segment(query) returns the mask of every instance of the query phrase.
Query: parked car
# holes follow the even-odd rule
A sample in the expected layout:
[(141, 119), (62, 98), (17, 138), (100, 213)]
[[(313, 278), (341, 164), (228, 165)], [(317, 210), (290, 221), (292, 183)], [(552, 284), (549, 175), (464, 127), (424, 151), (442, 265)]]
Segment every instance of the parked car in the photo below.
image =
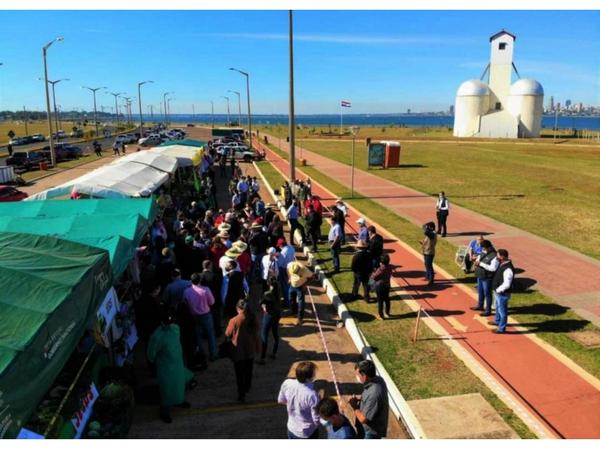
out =
[(47, 157), (43, 152), (37, 151), (24, 151), (20, 152), (14, 152), (13, 155), (6, 160), (6, 165), (24, 168), (28, 170), (32, 168), (38, 168), (39, 163), (48, 161)]
[(142, 138), (138, 140), (138, 144), (142, 146), (151, 146), (158, 145), (163, 142), (163, 140), (160, 135), (155, 134), (144, 138)]
[(129, 133), (125, 135), (125, 136), (127, 140), (126, 143), (129, 144), (136, 143), (139, 138), (135, 135), (137, 134)]
[(80, 129), (78, 129), (76, 130), (71, 132), (70, 135), (71, 138), (82, 138), (84, 135), (84, 131)]
[(224, 154), (231, 159), (231, 155), (233, 155), (235, 159), (242, 160), (246, 162), (249, 162), (257, 159), (257, 155), (251, 150), (247, 147), (235, 147), (225, 146), (220, 149), (221, 154)]
[(11, 186), (0, 185), (0, 202), (20, 201), (28, 197), (28, 194), (17, 189)]
[(31, 138), (33, 142), (45, 142), (46, 138), (43, 134), (39, 133), (32, 135)]
[(123, 144), (127, 144), (129, 140), (126, 135), (120, 135), (115, 138), (115, 142), (120, 145)]
[(21, 137), (14, 137), (9, 140), (9, 144), (13, 146), (16, 146), (23, 145), (27, 144), (27, 140), (25, 138)]
[(67, 137), (66, 133), (62, 130), (61, 130), (56, 131), (58, 132), (52, 133), (52, 138), (58, 140), (63, 139)]

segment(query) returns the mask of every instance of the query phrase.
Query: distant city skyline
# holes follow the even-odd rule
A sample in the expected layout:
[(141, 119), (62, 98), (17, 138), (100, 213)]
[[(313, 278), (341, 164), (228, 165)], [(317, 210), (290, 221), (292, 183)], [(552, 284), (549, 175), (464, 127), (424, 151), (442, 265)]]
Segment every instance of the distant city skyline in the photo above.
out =
[[(551, 96), (563, 105), (570, 99), (570, 110), (584, 106), (600, 106), (600, 59), (596, 55), (600, 54), (600, 11), (296, 11), (295, 16), (296, 113), (301, 114), (338, 114), (340, 99), (350, 100), (353, 107), (344, 113), (412, 113), (448, 111), (460, 83), (466, 79), (480, 77), (489, 59), (489, 36), (504, 28), (517, 35), (515, 63), (522, 78), (536, 78), (544, 86), (546, 107)], [(279, 114), (287, 112), (287, 13), (283, 11), (2, 11), (0, 63), (0, 110), (45, 110), (43, 84), (36, 79), (43, 74), (41, 47), (58, 35), (66, 40), (53, 46), (48, 55), (50, 79), (70, 78), (56, 86), (57, 102), (63, 110), (82, 109), (91, 110), (91, 93), (80, 86), (107, 86), (111, 92), (126, 92), (128, 97), (137, 97), (137, 82), (153, 79), (154, 84), (144, 86), (142, 98), (144, 114), (151, 104), (158, 115), (164, 92), (172, 92), (171, 113), (210, 113), (210, 100), (214, 101), (215, 113), (226, 113), (226, 101), (221, 98), (228, 90), (239, 91), (245, 100), (244, 79), (227, 68), (234, 66), (251, 73), (252, 111), (258, 114)], [(114, 97), (98, 91), (98, 110), (114, 108)], [(231, 110), (237, 110), (237, 100), (232, 98)], [(561, 23), (548, 32), (548, 23)], [(32, 27), (34, 22), (45, 26)]]

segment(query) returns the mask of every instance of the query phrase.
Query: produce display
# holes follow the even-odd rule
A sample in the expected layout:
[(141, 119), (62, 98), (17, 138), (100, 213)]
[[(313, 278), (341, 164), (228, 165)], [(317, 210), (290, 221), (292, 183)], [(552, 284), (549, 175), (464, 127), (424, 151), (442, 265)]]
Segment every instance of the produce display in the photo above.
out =
[(100, 395), (94, 406), (94, 410), (91, 418), (84, 433), (84, 437), (92, 439), (103, 438), (122, 438), (127, 435), (133, 419), (133, 412), (135, 404), (133, 391), (131, 387), (124, 384), (110, 383), (101, 390)]

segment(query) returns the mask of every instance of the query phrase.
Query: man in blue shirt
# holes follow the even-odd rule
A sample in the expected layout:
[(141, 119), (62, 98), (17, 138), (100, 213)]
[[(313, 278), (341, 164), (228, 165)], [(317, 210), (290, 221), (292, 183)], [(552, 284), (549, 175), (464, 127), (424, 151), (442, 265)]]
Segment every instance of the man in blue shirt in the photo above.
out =
[(356, 439), (356, 433), (349, 420), (344, 415), (340, 414), (339, 407), (336, 401), (331, 398), (324, 398), (318, 403), (317, 408), (320, 418), (320, 423), (327, 429), (327, 439)]
[(482, 253), (482, 247), (481, 245), (484, 240), (484, 236), (480, 235), (477, 239), (472, 240), (469, 244), (467, 250), (464, 260), (464, 272), (467, 273), (471, 272), (471, 270), (473, 263)]

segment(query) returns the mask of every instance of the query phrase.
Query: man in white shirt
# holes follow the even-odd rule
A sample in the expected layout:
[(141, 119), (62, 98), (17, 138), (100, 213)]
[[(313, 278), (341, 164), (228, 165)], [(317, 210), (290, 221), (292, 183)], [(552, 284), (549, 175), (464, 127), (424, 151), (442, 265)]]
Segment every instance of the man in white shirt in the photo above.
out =
[[(277, 263), (278, 255), (276, 248), (270, 247), (267, 252), (262, 258), (262, 274), (263, 286), (268, 286), (267, 281), (269, 277), (274, 277), (275, 279), (279, 279), (279, 268)], [(263, 290), (267, 290), (266, 288)]]
[(493, 332), (500, 334), (504, 334), (507, 323), (508, 313), (508, 302), (511, 296), (514, 277), (514, 268), (512, 262), (508, 257), (508, 251), (500, 248), (497, 252), (498, 267), (492, 280), (492, 289), (494, 293), (496, 301), (496, 307), (495, 322), (489, 322), (499, 328)]
[(330, 251), (332, 256), (332, 260), (334, 268), (334, 273), (339, 273), (340, 269), (340, 261), (339, 256), (341, 248), (342, 230), (340, 225), (337, 220), (335, 216), (331, 220), (331, 227), (328, 236), (328, 241), (330, 244)]
[(437, 234), (441, 234), (444, 238), (447, 233), (447, 226), (446, 224), (449, 213), (449, 204), (448, 200), (445, 196), (445, 194), (443, 191), (439, 193), (438, 199), (436, 203), (436, 213), (438, 225)]

